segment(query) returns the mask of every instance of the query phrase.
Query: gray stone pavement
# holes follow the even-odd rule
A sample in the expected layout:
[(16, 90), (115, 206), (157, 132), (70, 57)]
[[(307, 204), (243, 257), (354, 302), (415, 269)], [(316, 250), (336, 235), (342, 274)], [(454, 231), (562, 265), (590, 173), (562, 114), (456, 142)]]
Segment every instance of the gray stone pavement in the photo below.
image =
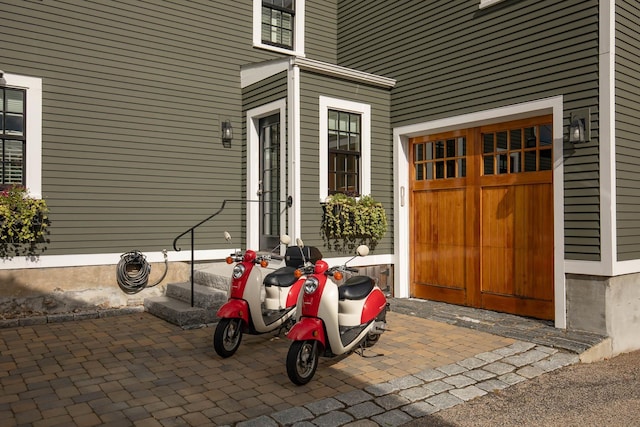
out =
[(141, 311), (118, 316), (116, 312), (77, 313), (69, 317), (35, 318), (0, 324), (0, 418), (3, 426), (92, 426), (96, 425), (175, 426), (227, 425), (232, 426), (398, 426), (499, 391), (578, 362), (580, 353), (605, 338), (591, 335), (557, 330), (545, 322), (426, 301), (391, 300), (388, 329), (377, 344), (362, 357), (355, 354), (335, 359), (322, 358), (315, 377), (309, 384), (299, 387), (290, 383), (283, 365), (290, 342), (285, 338), (268, 336), (245, 336), (238, 352), (228, 359), (219, 359), (212, 347), (213, 327), (184, 330)]

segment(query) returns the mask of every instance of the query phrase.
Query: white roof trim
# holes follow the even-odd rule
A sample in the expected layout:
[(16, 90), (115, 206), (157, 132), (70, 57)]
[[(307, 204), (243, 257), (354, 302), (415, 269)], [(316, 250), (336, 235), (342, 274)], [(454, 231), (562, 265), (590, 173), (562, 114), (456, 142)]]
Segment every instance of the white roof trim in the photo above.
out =
[(346, 79), (381, 87), (390, 88), (394, 87), (397, 80), (381, 76), (360, 71), (353, 69), (332, 64), (306, 58), (292, 58), (291, 61), (292, 65), (297, 66), (301, 69), (327, 75)]
[(289, 64), (288, 58), (286, 58), (251, 64), (241, 66), (240, 74), (241, 80), (241, 89), (249, 86), (281, 72), (288, 70)]

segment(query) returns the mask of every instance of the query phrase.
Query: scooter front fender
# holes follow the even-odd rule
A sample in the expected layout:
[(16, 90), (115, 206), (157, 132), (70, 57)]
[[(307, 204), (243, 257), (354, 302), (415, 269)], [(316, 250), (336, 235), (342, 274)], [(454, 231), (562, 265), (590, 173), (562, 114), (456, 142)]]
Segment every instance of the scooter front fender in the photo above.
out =
[(287, 335), (288, 338), (294, 341), (311, 340), (316, 340), (321, 344), (323, 348), (326, 348), (326, 339), (322, 320), (318, 318), (302, 317), (290, 330)]
[(247, 301), (240, 299), (232, 299), (220, 307), (216, 314), (220, 318), (241, 318), (247, 325), (249, 322), (249, 307)]

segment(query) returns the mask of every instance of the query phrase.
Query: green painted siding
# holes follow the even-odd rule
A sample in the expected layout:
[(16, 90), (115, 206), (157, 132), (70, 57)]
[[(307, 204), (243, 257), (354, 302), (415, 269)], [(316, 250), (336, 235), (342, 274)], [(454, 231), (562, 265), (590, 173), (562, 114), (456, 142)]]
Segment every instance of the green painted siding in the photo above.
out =
[(616, 25), (615, 29), (616, 57), (615, 70), (616, 102), (615, 106), (616, 158), (617, 228), (617, 256), (620, 261), (640, 259), (640, 96), (640, 27), (638, 23), (640, 19), (640, 7), (637, 1), (618, 0), (616, 4)]
[[(135, 248), (149, 252), (170, 248), (174, 237), (218, 209), (224, 199), (245, 198), (242, 131), (243, 113), (240, 66), (285, 56), (252, 47), (252, 2), (194, 0), (187, 2), (164, 2), (129, 0), (119, 2), (62, 0), (50, 1), (9, 1), (0, 1), (4, 34), (0, 65), (8, 73), (43, 78), (43, 194), (51, 209), (51, 233), (46, 255), (123, 252)], [(335, 2), (307, 2), (307, 57), (335, 61)], [(221, 230), (238, 228), (242, 218), (225, 212), (196, 238), (197, 249), (224, 247)], [(236, 134), (231, 148), (223, 148), (220, 138), (220, 122), (230, 119)], [(180, 242), (182, 247), (189, 247), (188, 237)]]
[(305, 57), (334, 64), (337, 64), (337, 0), (319, 1), (311, 1), (307, 0), (305, 3), (306, 12), (305, 33)]
[(334, 256), (345, 256), (341, 253), (333, 253), (323, 246), (323, 242), (320, 236), (320, 226), (322, 210), (319, 200), (318, 142), (319, 138), (319, 96), (326, 96), (371, 105), (371, 166), (372, 170), (371, 183), (371, 195), (385, 207), (389, 223), (387, 234), (372, 253), (377, 254), (386, 254), (393, 253), (393, 182), (390, 178), (393, 174), (392, 134), (389, 120), (390, 94), (388, 90), (365, 86), (361, 84), (337, 79), (303, 71), (300, 78), (301, 96), (300, 109), (301, 145), (300, 159), (301, 177), (301, 195), (302, 199), (301, 222), (302, 237), (306, 244), (319, 247), (325, 257)]
[(594, 0), (576, 2), (527, 0), (503, 2), (479, 11), (479, 0), (387, 2), (382, 0), (339, 2), (339, 37), (338, 54), (339, 64), (396, 79), (397, 83), (392, 92), (392, 123), (394, 127), (465, 114), (563, 94), (566, 126), (572, 109), (592, 108), (592, 138), (590, 143), (568, 148), (565, 154), (565, 250), (567, 259), (600, 260), (598, 150), (598, 2)]

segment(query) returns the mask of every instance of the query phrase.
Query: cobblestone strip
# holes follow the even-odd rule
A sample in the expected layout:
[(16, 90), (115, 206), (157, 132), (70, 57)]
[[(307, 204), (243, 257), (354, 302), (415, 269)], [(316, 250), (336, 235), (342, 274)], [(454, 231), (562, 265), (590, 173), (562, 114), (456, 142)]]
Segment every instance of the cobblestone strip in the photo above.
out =
[(493, 351), (478, 354), (473, 357), (437, 368), (425, 370), (412, 375), (369, 386), (362, 390), (356, 390), (307, 404), (301, 407), (291, 408), (254, 419), (237, 423), (236, 427), (293, 425), (297, 427), (359, 425), (366, 420), (366, 425), (399, 426), (417, 418), (423, 417), (505, 388), (554, 370), (579, 362), (578, 355), (522, 341), (517, 341), (510, 345)]

